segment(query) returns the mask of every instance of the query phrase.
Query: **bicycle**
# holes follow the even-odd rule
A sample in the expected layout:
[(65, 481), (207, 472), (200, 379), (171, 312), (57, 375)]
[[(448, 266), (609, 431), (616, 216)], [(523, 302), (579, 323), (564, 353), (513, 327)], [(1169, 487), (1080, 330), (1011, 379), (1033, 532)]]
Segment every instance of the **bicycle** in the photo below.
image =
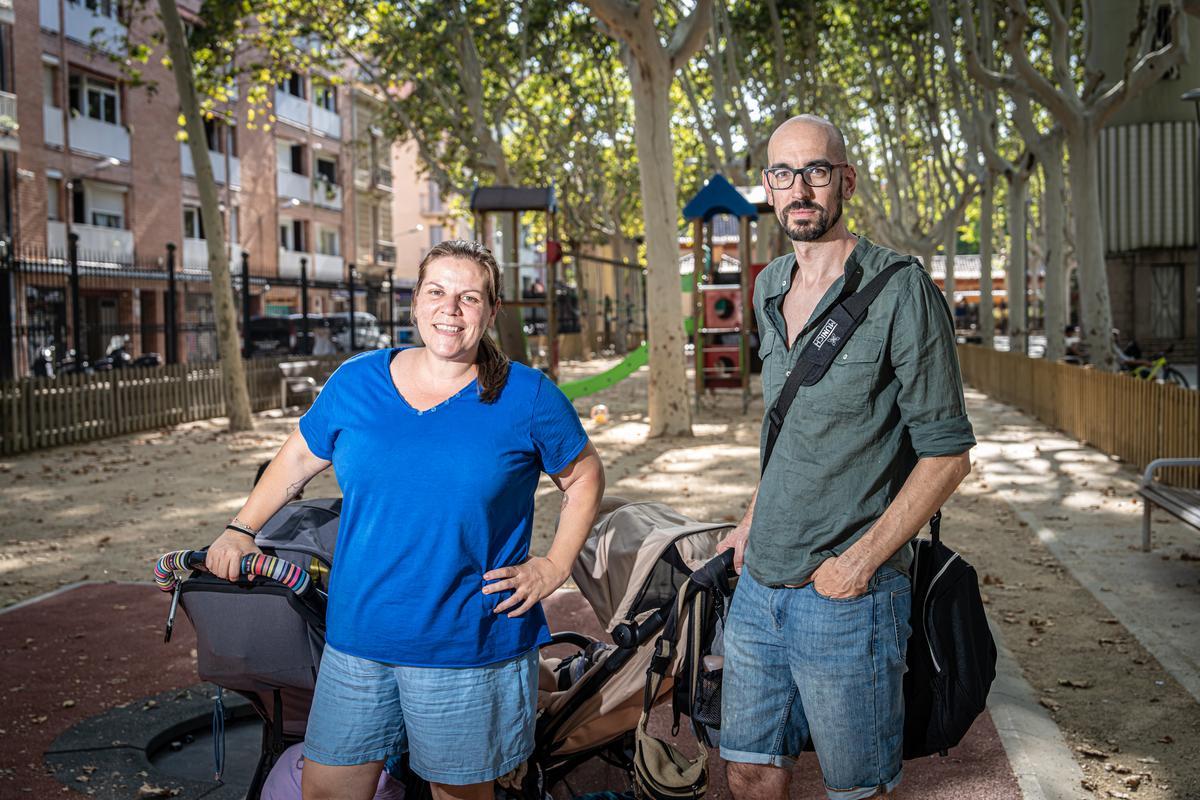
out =
[(1185, 376), (1169, 364), (1167, 356), (1173, 349), (1173, 345), (1166, 350), (1160, 353), (1147, 364), (1132, 365), (1128, 370), (1131, 376), (1143, 380), (1174, 384), (1190, 390), (1190, 385)]

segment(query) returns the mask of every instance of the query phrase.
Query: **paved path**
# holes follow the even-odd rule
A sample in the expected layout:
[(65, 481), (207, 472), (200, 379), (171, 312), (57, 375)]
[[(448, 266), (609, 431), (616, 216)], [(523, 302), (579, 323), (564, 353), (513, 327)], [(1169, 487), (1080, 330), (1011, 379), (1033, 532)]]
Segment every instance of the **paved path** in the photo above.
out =
[(979, 443), (972, 453), (974, 466), (1067, 569), (1113, 614), (1190, 694), (1200, 703), (1200, 568), (1196, 561), (1180, 559), (1181, 553), (1200, 553), (1200, 533), (1160, 512), (1154, 514), (1152, 553), (1140, 551), (1142, 505), (1134, 500), (1139, 476), (1135, 469), (1045, 427), (1032, 418), (973, 391), (968, 391), (969, 410)]

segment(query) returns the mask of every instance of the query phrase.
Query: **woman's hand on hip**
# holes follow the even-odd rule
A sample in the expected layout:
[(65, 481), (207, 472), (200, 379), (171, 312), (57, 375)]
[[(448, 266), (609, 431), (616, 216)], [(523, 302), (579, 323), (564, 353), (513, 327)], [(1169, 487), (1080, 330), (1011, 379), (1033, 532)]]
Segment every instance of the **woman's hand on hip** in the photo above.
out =
[(487, 595), (510, 590), (511, 595), (496, 606), (493, 612), (498, 614), (510, 609), (508, 617), (521, 616), (561, 586), (569, 575), (569, 568), (561, 568), (548, 558), (536, 556), (519, 565), (491, 570), (483, 575), (484, 580), (495, 581), (484, 586), (482, 591)]
[(227, 529), (213, 543), (208, 549), (205, 565), (209, 572), (218, 577), (235, 582), (241, 575), (240, 567), (243, 557), (248, 554), (257, 554), (262, 552), (255, 544), (253, 539), (241, 533)]

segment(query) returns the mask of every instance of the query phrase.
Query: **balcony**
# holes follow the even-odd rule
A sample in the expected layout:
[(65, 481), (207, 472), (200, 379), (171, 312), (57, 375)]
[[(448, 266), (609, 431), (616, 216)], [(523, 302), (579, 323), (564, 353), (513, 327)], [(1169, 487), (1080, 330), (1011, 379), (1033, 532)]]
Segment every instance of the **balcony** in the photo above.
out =
[(396, 247), (393, 243), (380, 242), (376, 243), (375, 259), (377, 263), (388, 265), (396, 264)]
[(281, 278), (300, 278), (300, 259), (305, 259), (307, 263), (308, 280), (314, 280), (314, 266), (312, 253), (290, 250), (280, 247), (278, 253), (278, 273)]
[(342, 256), (337, 256), (320, 254), (316, 254), (316, 264), (315, 279), (325, 281), (340, 281), (345, 278), (344, 269), (344, 260)]
[(281, 169), (277, 173), (277, 192), (279, 197), (286, 198), (294, 198), (304, 202), (311, 202), (312, 188), (309, 177)]
[(309, 109), (310, 105), (307, 100), (295, 96), (287, 92), (276, 90), (275, 95), (275, 113), (278, 118), (306, 128), (309, 124)]
[(312, 125), (313, 129), (332, 138), (341, 140), (341, 121), (340, 117), (337, 113), (329, 111), (319, 106), (312, 105)]
[(64, 145), (63, 119), (61, 108), (43, 105), (43, 115), (44, 137), (45, 144), (60, 147)]
[[(209, 150), (208, 154), (216, 182), (222, 185), (226, 184), (226, 158), (224, 154)], [(180, 142), (181, 174), (186, 177), (195, 178), (195, 171), (190, 148), (186, 142)], [(232, 178), (231, 185), (240, 187), (240, 160), (236, 157), (229, 157), (229, 169)]]
[(384, 189), (391, 192), (393, 185), (393, 175), (390, 169), (376, 166), (373, 171), (374, 179), (373, 183), (376, 188)]
[[(64, 5), (65, 21), (65, 33), (67, 37), (83, 44), (96, 47), (106, 52), (118, 55), (125, 55), (127, 28), (119, 19), (95, 12), (75, 0), (67, 0)], [(117, 5), (116, 0), (110, 0), (113, 7)], [(44, 7), (43, 9), (43, 27), (45, 27)], [(58, 30), (57, 26), (51, 30)]]
[(342, 186), (317, 177), (313, 182), (313, 203), (318, 206), (335, 210), (342, 210), (343, 204)]
[(19, 151), (19, 126), (17, 118), (17, 98), (15, 94), (0, 91), (0, 151), (9, 151), (14, 152)]
[(109, 123), (83, 116), (73, 116), (69, 123), (69, 130), (72, 150), (107, 157), (114, 157), (123, 162), (130, 161), (130, 138), (128, 130), (123, 126)]
[[(122, 263), (132, 263), (134, 252), (133, 232), (129, 230), (82, 224), (73, 224), (70, 231), (78, 235), (78, 253), (81, 261), (114, 261)], [(47, 226), (47, 251), (53, 256), (67, 256), (67, 231), (65, 222), (48, 221)]]
[[(195, 271), (208, 271), (207, 239), (184, 238), (180, 264), (180, 268)], [(241, 260), (240, 249), (236, 243), (228, 244), (230, 270), (235, 274), (240, 274), (241, 266)]]

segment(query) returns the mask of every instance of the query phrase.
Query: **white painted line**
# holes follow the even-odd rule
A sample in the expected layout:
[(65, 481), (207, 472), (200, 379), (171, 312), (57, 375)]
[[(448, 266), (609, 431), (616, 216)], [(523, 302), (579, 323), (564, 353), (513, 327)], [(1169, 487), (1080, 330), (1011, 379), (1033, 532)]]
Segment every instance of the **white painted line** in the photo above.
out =
[(99, 584), (134, 585), (141, 585), (154, 586), (154, 582), (146, 581), (84, 580), (64, 585), (51, 591), (18, 602), (0, 609), (0, 614), (8, 613), (43, 601), (83, 586)]

